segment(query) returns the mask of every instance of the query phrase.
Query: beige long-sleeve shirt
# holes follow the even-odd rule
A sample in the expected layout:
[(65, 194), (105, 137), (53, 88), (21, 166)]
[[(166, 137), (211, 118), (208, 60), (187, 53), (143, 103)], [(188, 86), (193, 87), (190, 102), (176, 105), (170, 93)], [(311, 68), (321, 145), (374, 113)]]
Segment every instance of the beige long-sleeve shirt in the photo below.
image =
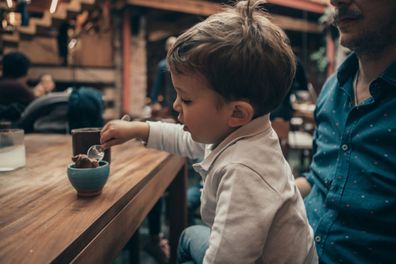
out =
[(189, 133), (184, 131), (180, 125), (150, 122), (150, 133), (147, 146), (157, 148), (195, 159), (202, 158), (202, 162), (193, 165), (195, 170), (202, 176), (204, 184), (201, 200), (201, 213), (202, 219), (211, 229), (209, 245), (204, 258), (204, 263), (318, 263), (313, 241), (313, 233), (308, 223), (302, 199), (294, 183), (294, 179), (289, 166), (282, 154), (276, 133), (271, 127), (267, 115), (254, 120), (231, 134), (213, 150), (211, 145), (206, 145), (194, 142)]

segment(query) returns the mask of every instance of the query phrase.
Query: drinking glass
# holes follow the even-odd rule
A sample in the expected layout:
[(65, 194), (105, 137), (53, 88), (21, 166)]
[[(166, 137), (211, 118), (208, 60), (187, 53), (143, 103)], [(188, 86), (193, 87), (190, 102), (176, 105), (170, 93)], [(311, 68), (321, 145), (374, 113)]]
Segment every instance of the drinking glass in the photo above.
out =
[(24, 142), (24, 130), (20, 129), (0, 129), (0, 171), (10, 171), (25, 166), (26, 162), (26, 154)]

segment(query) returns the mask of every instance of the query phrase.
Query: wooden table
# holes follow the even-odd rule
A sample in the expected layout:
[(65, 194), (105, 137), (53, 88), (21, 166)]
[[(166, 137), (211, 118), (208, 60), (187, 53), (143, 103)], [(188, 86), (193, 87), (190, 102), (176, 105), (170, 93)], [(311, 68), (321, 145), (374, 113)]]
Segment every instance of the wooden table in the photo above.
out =
[(172, 261), (174, 261), (177, 242), (180, 233), (186, 225), (185, 188), (186, 181), (185, 162), (183, 158), (163, 152), (145, 148), (137, 142), (131, 142), (112, 148), (112, 159), (109, 178), (101, 195), (90, 198), (79, 198), (68, 180), (66, 170), (67, 164), (71, 162), (71, 137), (67, 135), (45, 135), (34, 134), (24, 136), (27, 153), (27, 166), (11, 172), (0, 172), (0, 263), (111, 263), (141, 224), (147, 214), (169, 185), (170, 217), (170, 242), (172, 250)]

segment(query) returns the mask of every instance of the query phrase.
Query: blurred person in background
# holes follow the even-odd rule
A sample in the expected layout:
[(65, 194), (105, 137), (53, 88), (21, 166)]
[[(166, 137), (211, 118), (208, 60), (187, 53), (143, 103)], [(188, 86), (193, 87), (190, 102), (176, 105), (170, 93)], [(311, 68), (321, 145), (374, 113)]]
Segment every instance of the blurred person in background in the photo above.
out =
[(27, 76), (30, 65), (30, 59), (22, 53), (18, 52), (12, 52), (4, 55), (2, 62), (2, 76), (0, 80), (0, 119), (6, 119), (4, 120), (14, 121), (18, 120), (21, 114), (29, 103), (33, 101), (36, 97), (32, 89), (27, 85)]
[(34, 87), (34, 93), (36, 97), (39, 97), (47, 94), (53, 91), (55, 87), (55, 83), (51, 74), (42, 74), (39, 79), (39, 80), (38, 84)]
[[(173, 109), (172, 105), (176, 97), (176, 93), (173, 87), (170, 74), (167, 63), (166, 58), (163, 58), (158, 64), (155, 78), (154, 83), (151, 89), (150, 97), (151, 101), (152, 115), (153, 117), (157, 116), (162, 117), (171, 117), (177, 121), (177, 112)], [(176, 37), (171, 36), (166, 39), (165, 47), (166, 53), (172, 47), (176, 40)], [(163, 98), (162, 102), (159, 102), (158, 99), (161, 94)]]

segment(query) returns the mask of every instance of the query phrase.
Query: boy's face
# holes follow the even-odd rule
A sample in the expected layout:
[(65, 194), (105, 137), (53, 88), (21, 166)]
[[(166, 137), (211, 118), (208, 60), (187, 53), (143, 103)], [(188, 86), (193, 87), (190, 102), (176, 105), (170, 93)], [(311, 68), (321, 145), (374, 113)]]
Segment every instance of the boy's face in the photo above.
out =
[(191, 74), (179, 74), (171, 73), (172, 77), (172, 81), (177, 93), (176, 99), (172, 107), (179, 113), (178, 119), (184, 126), (184, 130), (190, 132), (194, 140), (201, 143), (217, 145), (219, 143), (234, 129), (228, 126), (228, 122), (229, 118), (232, 113), (232, 109), (229, 104), (225, 102), (221, 102), (220, 96), (211, 88), (206, 79), (202, 75), (193, 73)]

